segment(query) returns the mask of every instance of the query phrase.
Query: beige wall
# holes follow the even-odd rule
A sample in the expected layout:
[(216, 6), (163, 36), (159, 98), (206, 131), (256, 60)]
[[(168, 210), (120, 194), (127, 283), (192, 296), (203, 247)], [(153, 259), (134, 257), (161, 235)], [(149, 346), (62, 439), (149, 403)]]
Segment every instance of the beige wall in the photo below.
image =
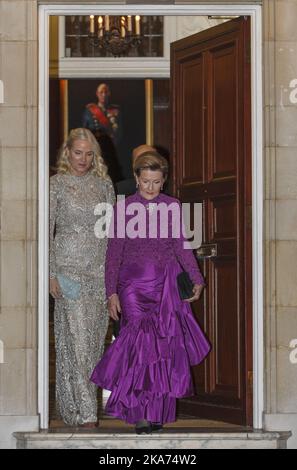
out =
[(264, 17), (264, 46), (265, 122), (265, 190), (266, 286), (266, 393), (266, 426), (270, 429), (290, 429), (294, 426), (294, 444), (297, 449), (297, 364), (292, 364), (289, 359), (290, 351), (289, 345), (292, 339), (297, 338), (297, 153), (297, 105), (290, 101), (291, 88), (290, 84), (293, 79), (297, 79), (297, 32), (296, 28), (297, 4), (296, 0), (270, 0), (265, 2)]
[[(0, 364), (0, 448), (14, 444), (10, 433), (15, 430), (37, 429), (37, 373), (36, 362), (37, 294), (36, 213), (37, 184), (37, 0), (0, 0), (0, 80), (4, 81), (5, 103), (0, 105), (0, 172), (1, 238), (0, 250), (1, 260), (0, 283), (0, 338), (4, 343), (4, 364)], [(265, 422), (268, 429), (293, 429), (295, 435), (289, 442), (290, 447), (297, 447), (297, 366), (289, 362), (289, 342), (297, 336), (297, 206), (296, 202), (297, 194), (297, 105), (291, 103), (289, 85), (292, 79), (297, 78), (297, 2), (293, 0), (264, 0), (264, 23), (265, 167), (265, 329)], [(242, 2), (237, 3), (259, 3), (258, 1)]]
[(0, 338), (4, 344), (4, 363), (0, 365), (0, 447), (7, 441), (12, 442), (9, 430), (36, 428), (37, 424), (36, 348), (37, 292), (36, 284), (37, 270), (36, 239), (37, 213), (36, 209), (37, 195), (37, 10), (37, 1), (9, 0), (0, 0), (0, 78), (4, 84), (4, 103), (0, 105), (0, 175), (1, 231), (0, 254), (1, 260), (0, 283)]

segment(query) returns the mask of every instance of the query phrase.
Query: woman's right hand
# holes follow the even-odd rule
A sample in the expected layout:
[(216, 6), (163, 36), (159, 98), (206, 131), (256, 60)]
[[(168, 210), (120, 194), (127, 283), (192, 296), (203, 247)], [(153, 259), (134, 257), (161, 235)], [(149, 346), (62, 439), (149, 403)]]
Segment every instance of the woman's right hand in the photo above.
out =
[(50, 294), (51, 294), (53, 298), (57, 299), (62, 297), (62, 294), (60, 286), (58, 281), (56, 278), (52, 278), (51, 280), (50, 278)]
[(110, 317), (114, 320), (119, 320), (118, 312), (119, 313), (121, 313), (121, 308), (119, 298), (117, 294), (113, 294), (108, 300), (108, 310)]

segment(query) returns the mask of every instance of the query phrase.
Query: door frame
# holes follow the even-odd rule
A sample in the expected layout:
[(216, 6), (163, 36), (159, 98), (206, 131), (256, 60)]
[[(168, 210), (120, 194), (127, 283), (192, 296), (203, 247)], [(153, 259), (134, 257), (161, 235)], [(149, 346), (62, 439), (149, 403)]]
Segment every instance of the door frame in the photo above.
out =
[(74, 5), (68, 4), (52, 5), (44, 3), (38, 7), (39, 25), (39, 61), (38, 65), (39, 79), (38, 130), (38, 161), (39, 165), (38, 178), (38, 303), (38, 412), (40, 416), (40, 429), (47, 429), (49, 416), (49, 285), (48, 281), (49, 263), (49, 230), (48, 226), (49, 214), (49, 82), (49, 15), (76, 15), (96, 13), (114, 15), (140, 14), (177, 16), (196, 15), (228, 15), (241, 16), (246, 15), (251, 17), (251, 62), (252, 144), (252, 246), (253, 306), (253, 428), (262, 430), (263, 424), (264, 400), (264, 303), (263, 276), (264, 268), (263, 245), (264, 241), (263, 232), (263, 194), (264, 190), (263, 175), (263, 113), (262, 90), (262, 8), (258, 5), (230, 5), (226, 4), (214, 5), (117, 5), (106, 4), (94, 5)]

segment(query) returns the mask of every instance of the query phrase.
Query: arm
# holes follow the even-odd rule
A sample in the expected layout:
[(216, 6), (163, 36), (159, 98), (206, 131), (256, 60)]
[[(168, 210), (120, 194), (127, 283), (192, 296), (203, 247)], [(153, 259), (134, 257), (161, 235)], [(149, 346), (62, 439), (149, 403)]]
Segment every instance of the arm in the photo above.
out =
[(49, 231), (50, 251), (49, 255), (50, 261), (50, 279), (56, 278), (56, 263), (54, 243), (54, 232), (56, 223), (57, 205), (58, 190), (56, 178), (50, 178), (50, 210)]
[[(117, 238), (117, 219), (116, 215), (117, 211), (117, 203), (114, 207), (114, 210), (109, 232), (109, 235), (107, 248), (105, 270), (105, 275), (106, 295), (108, 299), (112, 295), (117, 293), (117, 288), (118, 278), (120, 266), (122, 262), (122, 256), (125, 242), (125, 238)], [(112, 229), (114, 225), (114, 233)], [(115, 235), (112, 238), (112, 233)]]
[(115, 193), (113, 185), (111, 181), (110, 180), (106, 180), (106, 202), (110, 204), (114, 205), (116, 200), (115, 197)]
[(56, 299), (62, 297), (61, 290), (57, 279), (56, 278), (57, 273), (56, 268), (56, 262), (54, 242), (54, 233), (56, 222), (56, 218), (58, 202), (58, 187), (57, 183), (56, 178), (50, 178), (50, 215), (49, 228), (50, 250), (49, 256), (50, 260), (50, 284), (49, 282), (50, 294)]
[[(109, 271), (108, 276), (106, 273), (106, 286), (107, 286), (106, 290), (108, 293), (108, 289), (112, 290), (111, 291), (116, 289), (113, 284), (113, 279), (117, 279), (118, 275), (119, 265), (117, 266), (114, 265), (114, 261), (112, 258), (111, 253), (113, 253), (114, 248), (112, 247), (109, 249), (108, 247), (107, 255), (109, 260), (108, 263), (106, 257), (106, 270), (109, 265)], [(109, 295), (107, 293), (108, 300), (108, 309), (110, 317), (115, 320), (119, 320), (118, 313), (122, 312), (118, 296), (114, 292)], [(111, 181), (107, 179), (106, 184), (106, 202), (113, 205), (115, 204), (115, 194), (113, 185)], [(115, 250), (119, 250), (121, 254), (121, 250), (118, 246)]]
[(116, 144), (118, 145), (122, 139), (122, 122), (121, 111), (119, 107), (119, 112), (117, 118), (117, 124), (118, 126), (114, 133), (114, 137), (115, 143)]
[(173, 238), (173, 242), (174, 250), (176, 256), (179, 262), (183, 268), (189, 275), (193, 283), (197, 285), (205, 285), (205, 282), (198, 266), (198, 264), (192, 249), (188, 249), (184, 248), (184, 242), (187, 240), (183, 234), (183, 230), (182, 209), (180, 203), (180, 234), (179, 238)]

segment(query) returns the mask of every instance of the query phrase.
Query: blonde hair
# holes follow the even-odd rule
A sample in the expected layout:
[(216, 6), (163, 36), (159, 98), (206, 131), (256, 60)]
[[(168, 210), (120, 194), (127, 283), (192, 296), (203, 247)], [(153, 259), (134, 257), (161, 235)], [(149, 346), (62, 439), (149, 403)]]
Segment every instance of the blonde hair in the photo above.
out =
[(133, 170), (136, 175), (140, 176), (142, 170), (150, 169), (150, 170), (154, 171), (158, 170), (162, 172), (162, 174), (165, 179), (167, 178), (169, 169), (167, 160), (162, 156), (155, 151), (147, 151), (139, 156), (134, 162), (133, 166)]
[(62, 145), (58, 154), (57, 165), (57, 172), (63, 174), (70, 173), (70, 165), (68, 157), (69, 156), (69, 152), (73, 146), (75, 140), (82, 140), (87, 141), (91, 144), (94, 155), (92, 166), (89, 172), (99, 177), (106, 179), (110, 179), (107, 167), (104, 162), (102, 155), (101, 149), (95, 137), (91, 131), (85, 128), (76, 128), (71, 131), (66, 141)]

